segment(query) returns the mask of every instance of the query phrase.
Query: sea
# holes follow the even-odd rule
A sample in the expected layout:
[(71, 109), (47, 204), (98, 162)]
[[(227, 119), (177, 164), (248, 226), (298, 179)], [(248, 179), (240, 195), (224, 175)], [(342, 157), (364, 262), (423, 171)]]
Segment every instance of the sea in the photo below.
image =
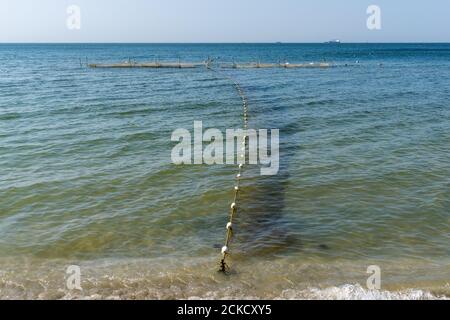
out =
[[(91, 44), (0, 44), (0, 299), (450, 299), (450, 43), (382, 44), (246, 44)], [(176, 143), (170, 138), (177, 128), (193, 132), (194, 121), (202, 121), (203, 129), (238, 129), (243, 127), (242, 102), (233, 81), (239, 84), (248, 100), (248, 126), (254, 129), (279, 129), (279, 174), (262, 176), (259, 163), (243, 167), (238, 208), (233, 224), (234, 237), (229, 247), (228, 274), (218, 272), (236, 180), (236, 164), (174, 164), (170, 155)], [(202, 62), (213, 61), (210, 68), (89, 68), (90, 63), (155, 62)], [(260, 63), (331, 63), (331, 68), (229, 68), (230, 64)]]

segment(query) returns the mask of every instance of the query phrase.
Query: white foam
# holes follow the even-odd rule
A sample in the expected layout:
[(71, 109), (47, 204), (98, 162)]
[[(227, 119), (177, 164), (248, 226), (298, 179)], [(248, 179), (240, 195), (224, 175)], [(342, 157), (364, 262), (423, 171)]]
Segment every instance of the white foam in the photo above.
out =
[(446, 298), (436, 296), (429, 292), (417, 289), (410, 289), (402, 291), (371, 290), (363, 288), (360, 284), (351, 285), (353, 284), (346, 284), (338, 287), (331, 287), (323, 289), (313, 288), (304, 291), (290, 290), (283, 290), (281, 297), (283, 299), (309, 299), (332, 300), (427, 300), (444, 299)]

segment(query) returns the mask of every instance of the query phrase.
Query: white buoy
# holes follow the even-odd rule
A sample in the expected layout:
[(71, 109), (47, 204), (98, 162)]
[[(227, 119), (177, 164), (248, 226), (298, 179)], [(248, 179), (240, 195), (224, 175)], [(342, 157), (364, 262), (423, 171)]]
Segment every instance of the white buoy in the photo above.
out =
[(237, 179), (241, 178), (241, 174), (237, 174), (236, 178), (239, 178)]
[(223, 255), (227, 254), (228, 252), (228, 247), (227, 246), (223, 246), (221, 251)]
[(239, 187), (237, 186), (236, 186), (233, 188), (237, 191), (239, 191)]
[(243, 169), (241, 168), (243, 168), (243, 164), (239, 164), (239, 168)]
[(232, 223), (230, 222), (228, 222), (226, 226), (226, 229), (232, 229)]
[(231, 209), (235, 209), (236, 208), (236, 204), (233, 202), (231, 205)]

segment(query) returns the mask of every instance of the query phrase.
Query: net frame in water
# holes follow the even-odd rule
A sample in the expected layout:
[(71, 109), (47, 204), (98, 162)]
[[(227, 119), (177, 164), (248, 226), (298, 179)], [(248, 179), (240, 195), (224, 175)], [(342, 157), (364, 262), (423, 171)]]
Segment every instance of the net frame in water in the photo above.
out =
[[(91, 68), (156, 68), (169, 68), (190, 69), (204, 67), (209, 69), (212, 65), (212, 61), (198, 62), (146, 62), (138, 63), (138, 62), (129, 60), (121, 63), (109, 63), (105, 64), (101, 63), (93, 63), (86, 65)], [(242, 63), (219, 63), (215, 64), (220, 68), (243, 69), (274, 68), (329, 68), (335, 66), (331, 63), (325, 62), (314, 63), (316, 62), (296, 64), (292, 64), (288, 62), (280, 63), (262, 63), (258, 62)]]

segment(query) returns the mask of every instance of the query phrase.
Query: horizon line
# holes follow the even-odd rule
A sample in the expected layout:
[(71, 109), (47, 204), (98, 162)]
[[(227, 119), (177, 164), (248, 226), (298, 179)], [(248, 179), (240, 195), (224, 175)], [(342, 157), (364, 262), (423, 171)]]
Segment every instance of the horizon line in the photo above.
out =
[(450, 41), (407, 41), (396, 41), (378, 42), (360, 41), (350, 42), (330, 43), (326, 41), (308, 42), (285, 42), (281, 41), (263, 42), (207, 42), (125, 42), (118, 41), (108, 42), (97, 42), (93, 41), (83, 42), (79, 42), (71, 41), (67, 42), (53, 41), (48, 42), (46, 41), (39, 41), (35, 42), (27, 41), (23, 42), (17, 41), (9, 41), (5, 42), (0, 42), (0, 45), (5, 44), (326, 44), (330, 45), (355, 44), (450, 44)]

